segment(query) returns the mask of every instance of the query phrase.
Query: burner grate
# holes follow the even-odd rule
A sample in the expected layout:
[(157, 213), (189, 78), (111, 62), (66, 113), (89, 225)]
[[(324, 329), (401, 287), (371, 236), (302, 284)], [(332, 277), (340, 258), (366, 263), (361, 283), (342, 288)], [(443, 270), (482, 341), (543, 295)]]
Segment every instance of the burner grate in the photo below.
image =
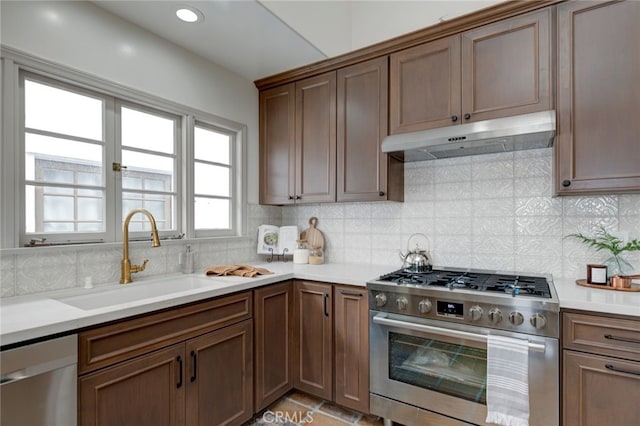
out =
[(551, 298), (550, 290), (546, 278), (542, 277), (467, 272), (440, 270), (432, 270), (431, 272), (415, 273), (401, 269), (380, 277), (380, 281), (387, 281), (402, 285), (410, 285), (424, 287), (430, 286), (447, 288), (451, 290), (458, 289), (464, 289), (477, 291), (500, 292), (515, 295)]

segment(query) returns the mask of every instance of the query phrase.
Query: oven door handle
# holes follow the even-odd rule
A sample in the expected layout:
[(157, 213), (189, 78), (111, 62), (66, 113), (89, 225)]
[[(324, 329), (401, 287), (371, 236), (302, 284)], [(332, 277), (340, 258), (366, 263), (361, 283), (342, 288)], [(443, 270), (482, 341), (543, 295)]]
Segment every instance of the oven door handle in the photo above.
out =
[[(377, 315), (372, 318), (374, 323), (381, 325), (391, 326), (399, 328), (421, 332), (426, 332), (451, 337), (457, 337), (466, 339), (472, 341), (483, 343), (487, 343), (488, 338), (487, 335), (479, 334), (444, 328), (414, 323), (392, 319), (383, 316)], [(529, 341), (528, 344), (529, 350), (545, 353), (545, 343), (538, 343)]]

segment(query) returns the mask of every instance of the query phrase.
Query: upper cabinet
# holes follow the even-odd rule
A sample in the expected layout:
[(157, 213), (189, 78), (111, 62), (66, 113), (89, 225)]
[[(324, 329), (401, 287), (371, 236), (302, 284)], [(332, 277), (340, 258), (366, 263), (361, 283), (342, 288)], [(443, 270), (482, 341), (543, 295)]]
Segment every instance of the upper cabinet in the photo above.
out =
[(558, 129), (555, 147), (556, 171), (556, 190), (557, 194), (604, 193), (634, 191), (640, 190), (640, 145), (637, 141), (640, 133), (640, 121), (637, 116), (640, 111), (640, 51), (637, 44), (640, 39), (640, 1), (587, 2), (577, 1), (560, 4), (558, 8), (558, 82), (557, 95)]
[(404, 176), (402, 164), (382, 153), (381, 146), (383, 138), (387, 135), (388, 121), (388, 58), (385, 56), (338, 70), (337, 97), (337, 146), (338, 150), (337, 161), (337, 201), (354, 201), (403, 200), (403, 182)]
[(387, 200), (402, 201), (404, 194), (404, 169), (402, 164), (382, 153), (380, 147), (388, 127), (388, 57), (385, 56), (260, 92), (260, 203), (277, 205), (345, 201), (374, 201)]
[(293, 83), (260, 92), (260, 203), (278, 205), (300, 203), (335, 202), (336, 184), (336, 72), (330, 72)]
[(395, 134), (503, 117), (552, 109), (551, 9), (541, 10), (490, 24), (471, 30), (410, 48), (391, 55), (390, 78), (390, 133)]

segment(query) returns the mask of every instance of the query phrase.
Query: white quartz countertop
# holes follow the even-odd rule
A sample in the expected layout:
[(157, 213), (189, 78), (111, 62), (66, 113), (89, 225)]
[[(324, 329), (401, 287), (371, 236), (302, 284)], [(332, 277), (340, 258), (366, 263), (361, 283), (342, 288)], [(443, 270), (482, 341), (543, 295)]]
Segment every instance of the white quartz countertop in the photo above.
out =
[[(204, 273), (189, 275), (176, 274), (162, 277), (141, 278), (126, 286), (116, 284), (100, 286), (93, 289), (74, 288), (69, 290), (0, 299), (0, 345), (4, 346), (16, 344), (60, 333), (64, 333), (119, 319), (258, 287), (290, 279), (301, 279), (359, 286), (365, 286), (366, 282), (394, 269), (386, 265), (337, 264), (313, 265), (296, 265), (291, 262), (276, 262), (268, 264), (254, 264), (274, 272), (273, 274), (249, 278), (232, 276), (226, 277), (204, 277)], [(574, 309), (605, 313), (627, 315), (640, 317), (640, 292), (625, 292), (576, 286), (575, 280), (559, 279), (553, 281), (559, 297), (561, 308)], [(139, 298), (133, 300), (90, 309), (82, 309), (63, 302), (65, 298), (95, 294), (99, 297), (106, 293), (134, 287), (151, 286), (161, 281), (166, 285), (168, 281), (176, 281), (176, 290), (168, 294)], [(206, 285), (195, 288), (179, 288), (181, 282), (194, 281), (194, 279)]]
[[(176, 274), (160, 277), (134, 278), (134, 282), (125, 286), (118, 284), (104, 285), (91, 289), (77, 288), (66, 290), (0, 299), (0, 345), (5, 346), (79, 329), (132, 316), (271, 284), (293, 278), (359, 286), (365, 286), (366, 282), (392, 270), (389, 266), (335, 264), (315, 265), (295, 265), (291, 261), (251, 265), (268, 269), (274, 273), (250, 278), (234, 276), (204, 278), (211, 281), (211, 285), (197, 288), (180, 289), (180, 282), (196, 276), (202, 281), (204, 272), (191, 275)], [(176, 290), (168, 294), (143, 298), (91, 309), (82, 309), (63, 302), (64, 298), (88, 295), (94, 293), (98, 296), (122, 289), (128, 292), (135, 286), (151, 286), (160, 280), (166, 285), (168, 280), (175, 280)]]

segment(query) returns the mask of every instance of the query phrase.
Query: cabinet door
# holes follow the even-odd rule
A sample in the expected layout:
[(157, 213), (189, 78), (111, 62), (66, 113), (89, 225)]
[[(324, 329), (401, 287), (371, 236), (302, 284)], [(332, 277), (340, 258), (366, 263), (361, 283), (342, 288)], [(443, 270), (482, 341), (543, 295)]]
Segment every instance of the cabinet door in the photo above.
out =
[(294, 203), (295, 186), (295, 85), (292, 83), (287, 85), (278, 87), (260, 92), (259, 106), (260, 124), (259, 150), (260, 164), (260, 170), (259, 195), (261, 204), (273, 204), (278, 205)]
[(640, 363), (564, 350), (563, 420), (564, 426), (600, 426), (605, 425), (628, 426), (637, 425), (640, 417), (640, 405), (638, 399), (640, 384)]
[(620, 192), (640, 189), (640, 145), (637, 141), (640, 133), (640, 121), (637, 116), (640, 108), (640, 51), (637, 44), (640, 39), (640, 2), (634, 1), (618, 2), (569, 2), (558, 5), (558, 134), (556, 144), (556, 190), (558, 194)]
[(354, 409), (364, 413), (369, 413), (369, 371), (368, 302), (366, 288), (342, 286), (334, 286), (334, 296), (335, 300), (334, 311), (335, 361), (335, 402), (340, 405)]
[(460, 122), (461, 93), (460, 88), (461, 65), (460, 60), (460, 39), (458, 35), (417, 46), (391, 55), (390, 64), (390, 87), (389, 92), (390, 134), (394, 134), (443, 127)]
[(382, 139), (387, 135), (387, 126), (388, 58), (383, 57), (338, 70), (337, 95), (338, 101), (337, 112), (338, 116), (337, 125), (337, 201), (372, 201), (385, 200), (387, 196), (388, 158), (381, 150)]
[(292, 335), (293, 304), (292, 281), (260, 288), (254, 290), (255, 368), (255, 412), (260, 411), (278, 399), (293, 387), (291, 372), (292, 366), (292, 350), (293, 346)]
[(244, 321), (190, 340), (186, 342), (186, 354), (188, 361), (184, 379), (187, 383), (186, 398), (186, 422), (187, 426), (232, 425), (241, 425), (253, 416), (253, 354), (252, 319)]
[(331, 72), (295, 82), (296, 98), (296, 174), (295, 197), (297, 203), (335, 202), (336, 198), (336, 72)]
[(294, 281), (294, 340), (295, 344), (294, 377), (294, 384), (295, 388), (328, 400), (333, 400), (333, 348), (332, 311), (332, 285), (305, 281)]
[(127, 426), (176, 426), (184, 424), (185, 414), (185, 359), (184, 344), (178, 344), (85, 376), (79, 379), (79, 424), (83, 426), (108, 426), (112, 425)]
[(551, 93), (551, 48), (550, 9), (545, 9), (540, 11), (490, 24), (462, 34), (462, 123), (547, 110), (552, 108)]

